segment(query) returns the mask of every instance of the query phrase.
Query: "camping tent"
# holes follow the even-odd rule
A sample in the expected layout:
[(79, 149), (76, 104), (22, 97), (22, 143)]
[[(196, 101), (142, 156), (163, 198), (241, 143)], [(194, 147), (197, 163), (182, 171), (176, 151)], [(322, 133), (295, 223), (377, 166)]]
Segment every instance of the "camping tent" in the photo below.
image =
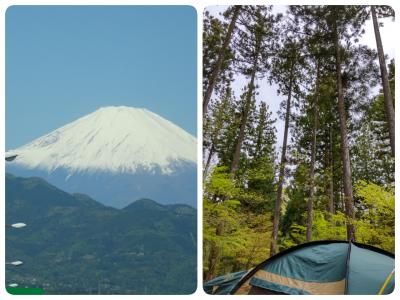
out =
[(394, 289), (394, 255), (378, 248), (354, 242), (340, 241), (316, 241), (303, 244), (290, 248), (275, 255), (260, 264), (251, 270), (233, 273), (218, 277), (204, 284), (205, 292), (212, 294), (288, 294), (296, 295), (303, 294), (354, 294), (363, 295), (390, 294)]

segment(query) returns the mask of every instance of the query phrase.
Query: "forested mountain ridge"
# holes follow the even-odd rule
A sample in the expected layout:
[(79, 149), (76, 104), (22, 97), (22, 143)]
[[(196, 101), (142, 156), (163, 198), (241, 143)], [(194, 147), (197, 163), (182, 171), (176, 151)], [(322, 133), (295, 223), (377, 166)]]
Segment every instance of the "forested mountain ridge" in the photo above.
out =
[[(393, 10), (386, 6), (289, 6), (283, 15), (276, 12), (272, 6), (229, 6), (219, 18), (206, 10), (203, 29), (204, 47), (203, 57), (204, 69), (203, 92), (209, 91), (212, 83), (213, 91), (203, 118), (204, 192), (204, 279), (208, 280), (218, 275), (250, 268), (272, 255), (291, 246), (313, 240), (332, 239), (352, 239), (394, 252), (394, 114), (394, 59), (387, 66), (379, 33), (379, 18), (395, 17)], [(275, 119), (268, 105), (278, 99), (260, 97), (260, 86), (271, 83), (277, 86), (276, 94), (284, 97), (279, 114), (284, 122), (282, 146), (277, 144)], [(373, 19), (377, 46), (373, 49), (358, 42), (365, 32), (364, 25), (368, 19)], [(242, 83), (241, 91), (236, 87)]]
[(6, 223), (24, 222), (28, 226), (18, 230), (8, 229), (6, 239), (6, 260), (23, 260), (23, 265), (16, 267), (6, 266), (6, 283), (16, 282), (22, 287), (42, 287), (47, 294), (191, 294), (196, 288), (196, 238), (197, 234), (196, 209), (186, 205), (163, 205), (148, 199), (138, 200), (123, 209), (117, 209), (105, 206), (83, 194), (69, 194), (51, 185), (40, 178), (22, 178), (6, 174)]

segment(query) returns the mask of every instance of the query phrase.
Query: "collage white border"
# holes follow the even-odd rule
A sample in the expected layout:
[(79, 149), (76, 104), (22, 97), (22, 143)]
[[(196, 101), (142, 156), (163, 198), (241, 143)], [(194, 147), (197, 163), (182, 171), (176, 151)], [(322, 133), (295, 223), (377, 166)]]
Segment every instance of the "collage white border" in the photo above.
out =
[[(128, 0), (124, 1), (118, 0), (114, 1), (100, 0), (72, 0), (68, 1), (56, 0), (0, 0), (1, 17), (0, 28), (0, 51), (1, 57), (0, 90), (1, 96), (0, 109), (1, 131), (0, 148), (5, 150), (5, 24), (5, 12), (8, 7), (14, 5), (189, 5), (195, 7), (197, 11), (197, 45), (198, 49), (197, 58), (198, 71), (197, 80), (197, 150), (198, 165), (197, 176), (198, 186), (197, 190), (198, 200), (198, 252), (197, 283), (198, 287), (195, 293), (191, 295), (61, 295), (29, 296), (8, 294), (5, 289), (5, 231), (1, 229), (0, 242), (0, 299), (27, 299), (37, 297), (44, 297), (48, 299), (66, 299), (72, 297), (76, 299), (110, 299), (116, 297), (120, 299), (193, 299), (216, 297), (220, 299), (231, 299), (238, 296), (217, 296), (208, 295), (203, 291), (202, 284), (202, 206), (202, 124), (202, 17), (204, 8), (213, 5), (251, 4), (268, 5), (334, 4), (351, 5), (360, 4), (364, 5), (379, 4), (391, 5), (398, 14), (400, 7), (400, 1), (396, 0), (380, 1), (373, 1), (369, 0), (363, 1), (355, 0), (351, 1), (295, 1), (291, 0), (259, 1), (248, 0), (244, 1), (234, 1), (188, 0), (184, 1), (180, 0), (168, 1), (140, 0), (136, 1)], [(0, 224), (5, 223), (5, 203), (4, 199), (5, 167), (4, 160), (0, 160), (1, 167), (0, 178)], [(386, 300), (400, 297), (400, 275), (396, 278), (397, 286), (391, 295), (383, 296)], [(399, 57), (400, 32), (398, 23), (396, 20), (396, 30), (393, 34), (393, 38), (397, 39), (396, 50), (396, 57)], [(396, 213), (396, 236), (398, 236), (400, 223), (399, 216), (399, 205), (397, 202)], [(362, 295), (358, 296), (345, 296), (354, 299), (375, 299), (374, 295), (369, 296)], [(323, 299), (336, 299), (344, 296), (324, 296)], [(252, 296), (239, 296), (260, 299), (266, 296), (256, 295)], [(396, 149), (396, 156), (399, 157), (400, 152), (397, 138)], [(396, 269), (400, 270), (399, 258), (395, 260)], [(396, 131), (399, 132), (400, 127), (399, 120), (396, 124)], [(399, 238), (396, 238), (396, 250), (400, 245)], [(399, 82), (399, 71), (397, 71), (395, 82)], [(285, 299), (292, 299), (300, 296), (285, 296)], [(271, 300), (282, 296), (267, 296)], [(307, 296), (307, 298), (315, 299), (320, 296)], [(398, 117), (399, 105), (396, 105), (396, 114)], [(397, 159), (396, 163), (396, 170), (399, 170), (399, 163)], [(399, 185), (397, 184), (395, 192), (399, 194)], [(395, 176), (397, 182), (399, 182), (398, 171)]]

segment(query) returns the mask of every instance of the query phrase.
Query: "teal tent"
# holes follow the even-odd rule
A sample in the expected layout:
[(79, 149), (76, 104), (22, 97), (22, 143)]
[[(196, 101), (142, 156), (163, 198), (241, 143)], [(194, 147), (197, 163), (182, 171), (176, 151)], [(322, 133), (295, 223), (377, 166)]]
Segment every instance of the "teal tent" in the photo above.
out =
[(336, 295), (341, 294), (364, 295), (390, 294), (394, 289), (394, 255), (378, 248), (354, 242), (340, 241), (315, 241), (290, 248), (275, 255), (260, 264), (251, 270), (233, 273), (218, 277), (204, 284), (204, 290), (210, 294), (285, 294), (298, 295), (311, 294), (318, 295), (327, 294)]

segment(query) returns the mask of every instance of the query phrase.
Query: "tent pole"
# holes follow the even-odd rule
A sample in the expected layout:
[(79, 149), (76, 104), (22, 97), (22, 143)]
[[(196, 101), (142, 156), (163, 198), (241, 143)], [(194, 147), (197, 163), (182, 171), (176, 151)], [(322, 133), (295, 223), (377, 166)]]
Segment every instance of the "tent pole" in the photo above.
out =
[(344, 294), (347, 295), (348, 293), (348, 285), (349, 267), (350, 257), (351, 251), (352, 239), (350, 239), (348, 245), (348, 250), (346, 262), (346, 266), (345, 283), (345, 287)]
[(383, 295), (384, 292), (386, 288), (393, 276), (395, 271), (395, 270), (394, 268), (390, 274), (389, 274), (381, 288), (378, 294), (379, 295)]

